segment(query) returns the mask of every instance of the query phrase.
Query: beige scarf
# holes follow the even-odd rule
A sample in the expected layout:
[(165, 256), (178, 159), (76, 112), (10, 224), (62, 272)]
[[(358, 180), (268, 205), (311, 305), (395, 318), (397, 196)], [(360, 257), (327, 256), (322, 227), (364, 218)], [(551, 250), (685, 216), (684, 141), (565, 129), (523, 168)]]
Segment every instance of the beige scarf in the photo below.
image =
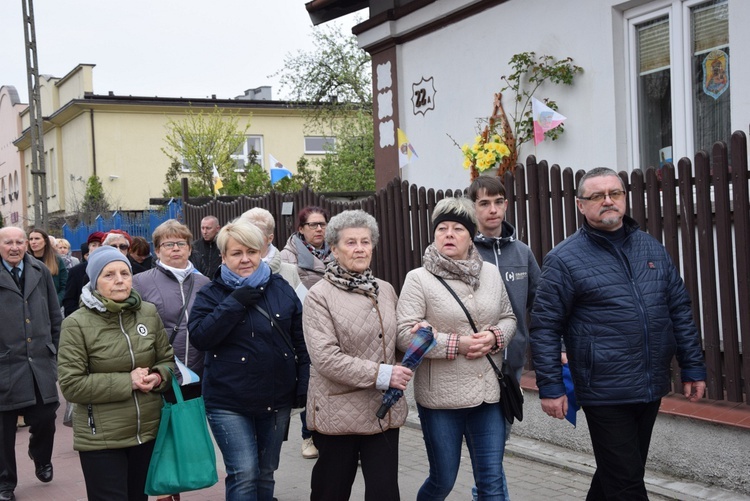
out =
[(471, 286), (473, 290), (477, 290), (479, 286), (479, 276), (483, 265), (483, 261), (481, 256), (473, 244), (470, 246), (468, 258), (465, 260), (457, 260), (441, 255), (434, 243), (429, 245), (425, 251), (423, 259), (423, 265), (426, 270), (433, 274), (441, 277), (445, 279), (455, 280), (459, 280)]

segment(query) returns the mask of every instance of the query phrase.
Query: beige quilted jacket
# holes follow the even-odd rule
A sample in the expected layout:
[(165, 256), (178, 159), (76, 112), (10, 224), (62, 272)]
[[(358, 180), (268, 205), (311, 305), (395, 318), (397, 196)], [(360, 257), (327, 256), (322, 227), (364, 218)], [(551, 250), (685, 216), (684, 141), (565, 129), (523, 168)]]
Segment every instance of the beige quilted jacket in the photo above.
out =
[(311, 363), (307, 405), (307, 425), (309, 429), (332, 435), (357, 434), (367, 435), (403, 425), (407, 414), (406, 398), (401, 398), (379, 424), (375, 414), (382, 402), (383, 392), (375, 388), (380, 363), (395, 364), (397, 331), (396, 316), (396, 295), (392, 285), (377, 279), (380, 289), (377, 305), (367, 296), (339, 289), (324, 279), (313, 286), (306, 296), (303, 311), (303, 329)]
[[(494, 403), (500, 400), (499, 386), (493, 370), (486, 358), (470, 360), (461, 355), (452, 360), (447, 359), (447, 345), (449, 334), (471, 335), (473, 331), (460, 305), (445, 287), (427, 269), (419, 268), (408, 273), (398, 301), (398, 349), (405, 352), (412, 337), (410, 331), (416, 322), (426, 320), (432, 327), (438, 342), (417, 369), (414, 379), (416, 402), (425, 407), (436, 409), (448, 409), (473, 407), (485, 402)], [(516, 330), (516, 323), (502, 279), (495, 266), (485, 262), (480, 273), (480, 286), (475, 292), (469, 285), (457, 280), (446, 280), (467, 308), (480, 332), (494, 325), (503, 333), (506, 347)], [(499, 368), (502, 364), (503, 351), (492, 356)]]

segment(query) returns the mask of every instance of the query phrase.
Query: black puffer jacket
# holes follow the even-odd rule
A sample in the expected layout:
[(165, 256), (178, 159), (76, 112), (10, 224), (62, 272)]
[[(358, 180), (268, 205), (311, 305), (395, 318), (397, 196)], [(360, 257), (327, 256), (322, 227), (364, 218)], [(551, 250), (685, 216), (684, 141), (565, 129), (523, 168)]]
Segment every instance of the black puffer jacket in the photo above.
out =
[[(192, 307), (189, 318), (190, 343), (198, 349), (206, 352), (202, 391), (207, 409), (222, 409), (248, 415), (254, 415), (292, 407), (297, 396), (306, 395), (309, 376), (309, 360), (302, 331), (302, 306), (294, 290), (280, 275), (272, 274), (263, 291), (263, 295), (258, 304), (288, 333), (295, 352), (292, 352), (280, 334), (272, 328), (269, 321), (253, 307), (246, 308), (230, 295), (233, 291), (217, 273), (213, 281), (198, 292)], [(299, 361), (295, 365), (295, 353)]]
[(202, 237), (192, 242), (192, 252), (189, 259), (198, 270), (205, 276), (212, 279), (216, 271), (221, 264), (222, 258), (215, 239), (211, 241), (205, 241)]
[(689, 297), (677, 270), (663, 245), (641, 230), (632, 218), (625, 216), (626, 237), (621, 249), (616, 248), (608, 239), (586, 224), (573, 235), (557, 246), (545, 257), (532, 315), (530, 344), (541, 398), (556, 398), (565, 394), (560, 367), (560, 337), (564, 337), (578, 401), (582, 405), (606, 405), (647, 402), (659, 399), (670, 391), (670, 362), (676, 353), (684, 381), (705, 381), (706, 373), (699, 335), (693, 322)]

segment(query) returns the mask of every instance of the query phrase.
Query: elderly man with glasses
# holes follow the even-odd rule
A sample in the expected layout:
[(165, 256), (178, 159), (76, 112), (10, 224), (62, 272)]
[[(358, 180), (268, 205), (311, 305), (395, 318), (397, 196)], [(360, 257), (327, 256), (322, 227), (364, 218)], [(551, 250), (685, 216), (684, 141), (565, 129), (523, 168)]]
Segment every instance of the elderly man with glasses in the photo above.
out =
[(670, 365), (675, 354), (680, 367), (684, 394), (691, 402), (701, 399), (705, 390), (706, 371), (699, 334), (693, 320), (689, 296), (677, 269), (663, 245), (639, 228), (637, 223), (626, 214), (626, 187), (614, 170), (596, 167), (581, 178), (577, 193), (577, 207), (585, 219), (578, 231), (549, 252), (544, 260), (531, 319), (531, 348), (543, 411), (553, 418), (564, 419), (568, 404), (561, 369), (560, 353), (561, 339), (565, 342), (577, 400), (586, 416), (597, 466), (587, 499), (648, 500), (643, 478), (652, 431), (662, 399), (671, 389)]

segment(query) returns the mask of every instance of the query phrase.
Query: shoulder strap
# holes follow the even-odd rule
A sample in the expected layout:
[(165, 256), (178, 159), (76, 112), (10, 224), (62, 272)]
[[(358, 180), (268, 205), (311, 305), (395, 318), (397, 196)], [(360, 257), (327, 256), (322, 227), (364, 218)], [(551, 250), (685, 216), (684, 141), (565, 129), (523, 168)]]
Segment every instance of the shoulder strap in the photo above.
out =
[(190, 277), (191, 279), (187, 294), (185, 297), (185, 301), (183, 304), (178, 317), (174, 326), (171, 334), (169, 340), (170, 345), (172, 345), (177, 334), (179, 326), (181, 323), (183, 318), (186, 311), (187, 306), (191, 296), (195, 281), (194, 277)]
[(461, 307), (465, 314), (471, 326), (475, 333), (479, 332), (469, 312), (463, 303), (455, 292), (445, 281), (441, 276), (434, 275), (437, 279), (451, 294)]
[[(463, 303), (452, 288), (447, 284), (443, 278), (436, 275), (434, 275), (442, 285), (444, 285), (451, 294), (459, 304), (463, 310), (474, 332), (479, 332), (469, 312)], [(499, 379), (503, 379), (502, 371), (498, 368), (496, 364), (490, 355), (486, 353), (486, 357), (493, 369)]]
[(296, 352), (292, 344), (290, 336), (282, 329), (264, 309), (257, 304), (252, 306), (267, 319), (269, 320), (273, 328), (279, 333), (280, 333), (285, 342), (295, 356), (296, 359)]

